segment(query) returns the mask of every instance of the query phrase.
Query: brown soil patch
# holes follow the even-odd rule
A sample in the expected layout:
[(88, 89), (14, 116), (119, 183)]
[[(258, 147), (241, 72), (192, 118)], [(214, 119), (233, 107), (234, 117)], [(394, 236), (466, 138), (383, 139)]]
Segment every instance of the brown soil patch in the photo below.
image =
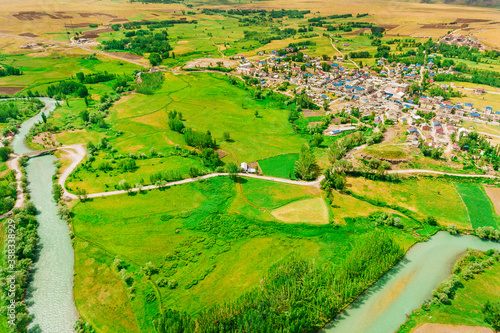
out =
[(346, 33), (342, 33), (341, 35), (357, 35), (364, 32), (371, 29), (366, 28), (361, 28), (361, 29), (354, 31)]
[(95, 16), (106, 16), (112, 18), (116, 18), (117, 16), (104, 13), (79, 13), (80, 16), (85, 18)]
[(413, 331), (413, 333), (494, 333), (494, 331), (489, 328), (485, 327), (472, 326), (458, 325), (448, 325), (432, 323), (425, 323)]
[(67, 16), (65, 12), (54, 12), (53, 14), (41, 12), (29, 11), (22, 11), (12, 15), (15, 18), (22, 21), (30, 21), (39, 20), (43, 18), (44, 17), (48, 17), (52, 19), (70, 19), (74, 17), (69, 15), (68, 14)]
[(487, 194), (493, 203), (497, 214), (500, 215), (500, 188), (496, 187), (485, 186), (485, 189)]
[(23, 34), (19, 34), (19, 36), (30, 37), (39, 37), (38, 35), (31, 33), (21, 33)]
[(84, 32), (84, 38), (98, 38), (100, 34), (114, 31), (110, 28), (101, 28), (103, 29), (98, 29)]
[(463, 29), (468, 27), (468, 24), (465, 23), (461, 25), (450, 25), (441, 23), (439, 24), (425, 24), (421, 27), (419, 28), (426, 29)]
[(0, 94), (11, 95), (13, 95), (25, 88), (26, 87), (4, 87), (0, 86)]
[(129, 20), (125, 18), (117, 18), (113, 19), (110, 21), (111, 23), (116, 22), (129, 22)]
[(178, 41), (177, 44), (185, 44), (189, 43), (189, 41)]
[(142, 59), (142, 57), (138, 55), (133, 54), (126, 52), (107, 52), (107, 53), (122, 57), (123, 58), (131, 60), (138, 60)]
[(219, 159), (223, 159), (222, 158), (228, 155), (227, 154), (226, 152), (221, 150), (217, 150), (217, 152)]
[(483, 22), (487, 22), (491, 20), (479, 19), (475, 19), (461, 18), (457, 18), (454, 23), (468, 23)]
[(322, 116), (322, 112), (315, 111), (307, 109), (304, 109), (303, 112), (303, 116), (305, 117)]
[(65, 24), (65, 27), (68, 28), (88, 28), (91, 23), (79, 23), (75, 24)]

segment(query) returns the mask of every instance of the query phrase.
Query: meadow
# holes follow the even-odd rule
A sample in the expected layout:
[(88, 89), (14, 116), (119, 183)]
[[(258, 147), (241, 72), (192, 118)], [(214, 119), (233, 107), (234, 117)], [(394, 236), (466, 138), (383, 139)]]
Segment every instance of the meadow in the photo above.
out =
[[(258, 284), (265, 272), (276, 262), (294, 253), (307, 258), (315, 258), (319, 264), (330, 258), (340, 256), (350, 248), (350, 243), (374, 227), (363, 218), (356, 219), (357, 211), (351, 211), (351, 216), (339, 230), (329, 224), (319, 225), (308, 219), (302, 221), (311, 223), (282, 223), (265, 214), (261, 209), (269, 211), (306, 200), (323, 200), (317, 189), (246, 178), (236, 184), (224, 176), (211, 179), (169, 188), (128, 195), (112, 196), (79, 203), (73, 208), (72, 228), (75, 235), (75, 300), (81, 316), (100, 332), (123, 331), (132, 332), (149, 331), (152, 319), (161, 309), (171, 308), (195, 315), (210, 305), (231, 301)], [(406, 232), (389, 227), (384, 230), (406, 249), (415, 242), (411, 230), (420, 229), (419, 225), (403, 217)], [(133, 278), (133, 288), (121, 279), (123, 275), (112, 264), (117, 256), (127, 264), (126, 273)], [(173, 290), (163, 286), (162, 277), (179, 283)], [(145, 274), (147, 267), (153, 267), (151, 275)], [(374, 211), (384, 211), (384, 209), (371, 206)]]
[(461, 196), (468, 209), (472, 226), (475, 229), (479, 227), (491, 226), (497, 229), (500, 227), (500, 216), (496, 215), (495, 209), (490, 199), (486, 193), (482, 184), (467, 183), (455, 183), (454, 185)]
[(273, 157), (261, 160), (258, 162), (262, 172), (264, 175), (282, 178), (295, 179), (294, 170), (295, 164), (298, 159), (298, 154), (284, 154)]
[[(109, 138), (112, 145), (121, 151), (129, 152), (146, 151), (153, 147), (159, 150), (176, 145), (187, 147), (182, 135), (169, 129), (168, 124), (168, 111), (182, 112), (185, 126), (203, 132), (210, 131), (222, 151), (228, 152), (228, 159), (240, 162), (251, 162), (285, 152), (293, 153), (298, 152), (304, 140), (294, 133), (287, 120), (288, 112), (281, 102), (269, 99), (259, 100), (254, 99), (250, 92), (231, 84), (220, 74), (193, 73), (185, 76), (167, 74), (162, 87), (152, 95), (133, 94), (111, 108), (111, 112), (106, 120), (115, 131), (123, 131), (124, 134), (116, 138)], [(231, 140), (224, 141), (223, 132), (229, 132)], [(254, 115), (257, 109), (258, 116)]]
[[(422, 178), (402, 178), (400, 182), (391, 183), (391, 182), (374, 181), (362, 178), (348, 178), (347, 188), (355, 194), (390, 205), (396, 205), (409, 210), (419, 219), (433, 215), (441, 224), (455, 224), (459, 227), (465, 229), (471, 229), (466, 209), (453, 185), (446, 180), (442, 180), (434, 178), (420, 177)], [(441, 204), (446, 201), (446, 205)]]
[(410, 155), (408, 149), (403, 148), (403, 146), (383, 144), (379, 144), (375, 145), (369, 146), (362, 150), (362, 152), (369, 156), (374, 156), (372, 157), (394, 160), (409, 159)]
[(101, 72), (105, 72), (119, 74), (130, 74), (133, 70), (142, 68), (138, 66), (127, 62), (115, 61), (108, 59), (99, 58), (91, 59), (87, 56), (83, 55), (71, 55), (64, 53), (52, 53), (54, 54), (39, 57), (35, 57), (29, 54), (17, 55), (10, 55), (0, 54), (0, 63), (18, 68), (24, 73), (19, 76), (8, 76), (0, 79), (0, 86), (23, 86), (33, 91), (44, 93), (48, 85), (58, 81), (67, 79), (79, 72), (86, 74)]

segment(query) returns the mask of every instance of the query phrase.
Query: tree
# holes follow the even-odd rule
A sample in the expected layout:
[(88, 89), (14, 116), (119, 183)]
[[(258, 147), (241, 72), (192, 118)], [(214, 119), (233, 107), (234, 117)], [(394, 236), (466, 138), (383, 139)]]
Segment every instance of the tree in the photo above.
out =
[(85, 79), (85, 76), (83, 72), (80, 72), (76, 73), (76, 76), (79, 82), (83, 83)]
[(126, 181), (128, 180), (122, 179), (119, 183), (119, 187), (121, 190), (130, 191), (131, 189), (131, 185)]
[(320, 133), (314, 133), (313, 136), (312, 142), (313, 146), (318, 147), (320, 146), (324, 139), (322, 134)]
[(233, 181), (236, 181), (238, 172), (239, 172), (239, 167), (233, 162), (229, 162), (226, 166), (226, 172), (229, 173), (230, 177)]
[(484, 316), (484, 320), (490, 325), (491, 325), (494, 330), (499, 331), (500, 329), (500, 302), (493, 302), (487, 301), (482, 310)]
[(46, 114), (42, 112), (41, 114), (42, 120), (45, 124), (47, 122), (47, 118)]
[(296, 161), (294, 171), (295, 176), (301, 179), (306, 180), (312, 180), (316, 178), (317, 166), (315, 158), (310, 149), (307, 145), (303, 145), (303, 146), (299, 155), (299, 159)]
[(224, 142), (225, 141), (229, 141), (231, 140), (230, 135), (230, 133), (226, 131), (226, 132), (223, 133)]
[(259, 114), (259, 112), (260, 111), (256, 110), (254, 112), (255, 117), (258, 118)]
[(9, 155), (12, 153), (12, 149), (9, 147), (1, 147), (0, 150), (0, 159), (5, 162), (6, 161), (9, 159)]
[(149, 59), (151, 66), (156, 66), (160, 65), (162, 61), (161, 56), (157, 53), (151, 53)]

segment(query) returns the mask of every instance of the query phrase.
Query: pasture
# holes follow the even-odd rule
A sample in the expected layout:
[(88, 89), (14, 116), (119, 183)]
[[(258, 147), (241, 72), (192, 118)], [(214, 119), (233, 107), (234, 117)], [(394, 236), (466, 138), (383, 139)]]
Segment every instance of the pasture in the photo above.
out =
[[(295, 204), (295, 218), (300, 215), (301, 207), (306, 210), (313, 206), (304, 204), (307, 200), (314, 204), (324, 202), (318, 189), (251, 179), (235, 183), (223, 176), (211, 179), (160, 190), (101, 198), (79, 203), (73, 208), (72, 224), (75, 235), (75, 299), (81, 316), (99, 331), (112, 332), (123, 330), (130, 332), (149, 331), (152, 319), (161, 307), (182, 310), (195, 314), (215, 303), (232, 300), (258, 284), (263, 275), (271, 265), (293, 253), (322, 262), (331, 257), (341, 257), (355, 239), (375, 227), (364, 220), (351, 219), (337, 230), (328, 225), (283, 223), (271, 218), (261, 219), (262, 210), (273, 210)], [(127, 272), (134, 280), (132, 293), (112, 263), (118, 255), (128, 264)], [(412, 234), (389, 228), (385, 230), (406, 248), (415, 242)], [(173, 290), (158, 284), (160, 277), (177, 280), (178, 286)], [(155, 269), (150, 278), (145, 277), (143, 268), (150, 261)], [(308, 222), (313, 211), (302, 215), (302, 222)], [(403, 217), (403, 223), (411, 229), (415, 225)], [(252, 209), (239, 209), (247, 205)], [(351, 211), (354, 217), (359, 212)]]
[[(434, 216), (441, 224), (455, 224), (461, 228), (467, 229), (471, 228), (468, 218), (466, 209), (453, 185), (449, 181), (432, 178), (423, 178), (415, 178), (401, 179), (401, 181), (394, 183), (378, 181), (374, 181), (362, 178), (348, 178), (348, 183), (347, 188), (351, 190), (354, 194), (361, 195), (366, 198), (387, 204), (400, 206), (413, 212), (417, 218), (422, 219), (429, 216)], [(446, 205), (442, 204), (446, 201)]]
[(491, 226), (497, 229), (500, 227), (500, 216), (495, 213), (495, 208), (482, 185), (478, 184), (455, 183), (454, 185), (461, 196), (468, 209), (472, 226), (475, 229), (479, 227)]
[(362, 154), (363, 153), (369, 156), (367, 157), (372, 157), (391, 160), (400, 160), (409, 159), (411, 155), (408, 148), (405, 146), (397, 145), (379, 144), (376, 145), (368, 146), (362, 150)]
[[(174, 145), (187, 146), (181, 134), (170, 130), (168, 126), (168, 111), (182, 112), (185, 126), (203, 132), (210, 131), (222, 150), (229, 153), (226, 159), (249, 163), (285, 152), (294, 153), (298, 152), (304, 140), (294, 133), (291, 126), (287, 121), (288, 111), (282, 108), (282, 103), (270, 99), (255, 100), (249, 92), (231, 84), (220, 74), (193, 73), (185, 76), (167, 74), (162, 87), (152, 95), (144, 95), (136, 94), (113, 107), (107, 120), (112, 126), (113, 130), (120, 130), (125, 133), (117, 138), (110, 139), (111, 143), (119, 149), (127, 152), (148, 151), (151, 146), (160, 149)], [(230, 132), (231, 141), (223, 141), (223, 132)], [(257, 117), (254, 113), (255, 109), (260, 113)]]
[(259, 160), (259, 165), (263, 174), (267, 176), (270, 176), (282, 178), (295, 179), (294, 170), (295, 164), (298, 159), (298, 154), (284, 154), (273, 157), (261, 160)]

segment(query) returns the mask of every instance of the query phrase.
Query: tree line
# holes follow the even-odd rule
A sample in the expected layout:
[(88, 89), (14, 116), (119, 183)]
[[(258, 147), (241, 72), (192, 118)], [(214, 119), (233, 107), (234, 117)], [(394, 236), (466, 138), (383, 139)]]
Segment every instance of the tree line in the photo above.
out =
[(376, 281), (404, 255), (404, 250), (382, 231), (370, 233), (360, 239), (342, 261), (334, 263), (328, 262), (322, 265), (316, 265), (297, 256), (292, 256), (271, 267), (259, 286), (246, 293), (233, 302), (216, 305), (204, 311), (195, 319), (184, 312), (168, 309), (155, 321), (155, 329), (161, 333), (202, 332), (206, 333), (255, 331), (256, 332), (316, 332), (335, 317), (345, 306), (351, 302), (365, 289)]

